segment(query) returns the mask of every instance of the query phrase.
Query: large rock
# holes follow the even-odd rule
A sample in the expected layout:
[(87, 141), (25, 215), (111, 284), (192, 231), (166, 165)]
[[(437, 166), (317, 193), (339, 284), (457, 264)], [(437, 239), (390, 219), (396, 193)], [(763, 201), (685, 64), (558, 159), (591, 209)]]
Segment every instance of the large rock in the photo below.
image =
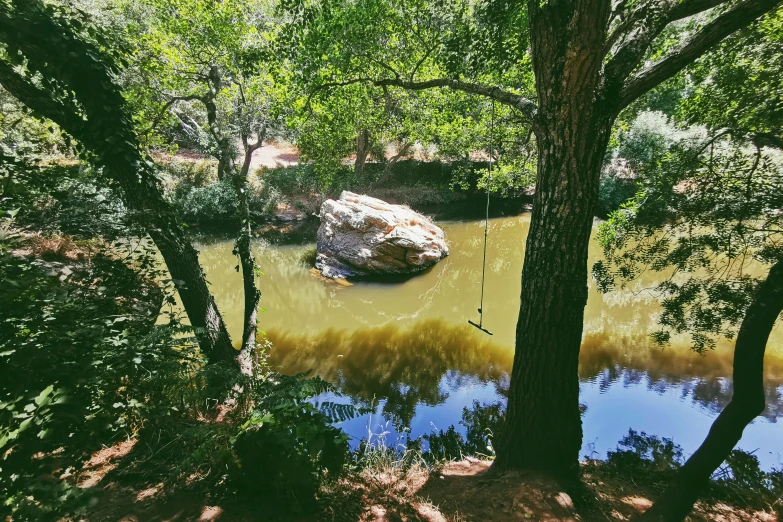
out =
[(318, 234), (316, 266), (325, 277), (336, 278), (382, 274), (406, 274), (421, 271), (433, 265), (449, 254), (443, 231), (428, 218), (404, 206), (390, 204), (375, 198), (344, 191), (338, 200), (328, 200), (322, 204), (320, 212), (321, 223)]

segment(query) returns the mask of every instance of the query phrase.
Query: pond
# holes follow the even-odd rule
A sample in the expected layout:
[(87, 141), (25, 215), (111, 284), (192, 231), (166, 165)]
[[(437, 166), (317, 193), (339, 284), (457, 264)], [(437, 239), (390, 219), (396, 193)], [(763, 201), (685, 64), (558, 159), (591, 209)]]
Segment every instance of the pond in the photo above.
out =
[[(253, 248), (264, 273), (260, 280), (263, 312), (259, 324), (273, 343), (270, 362), (288, 374), (311, 370), (337, 385), (345, 400), (371, 406), (375, 413), (348, 420), (341, 425), (354, 441), (384, 433), (387, 444), (396, 444), (404, 427), (412, 438), (453, 426), (464, 434), (463, 414), (477, 402), (481, 405), (504, 403), (512, 357), (521, 283), (520, 275), (530, 215), (490, 219), (484, 325), (495, 334), (491, 337), (467, 325), (467, 319), (478, 320), (484, 221), (442, 222), (452, 254), (424, 274), (397, 282), (357, 282), (349, 288), (321, 281), (311, 274), (301, 257), (315, 245), (273, 245), (259, 241)], [(601, 295), (591, 280), (579, 370), (584, 432), (583, 455), (603, 458), (630, 429), (673, 439), (688, 455), (698, 447), (713, 420), (731, 398), (732, 342), (724, 341), (704, 356), (692, 352), (688, 338), (676, 338), (664, 349), (650, 342), (648, 335), (657, 328), (656, 317), (660, 309), (654, 296), (644, 289), (654, 284), (658, 275), (651, 272), (627, 289)], [(756, 454), (764, 468), (783, 467), (783, 386), (783, 332), (778, 325), (771, 336), (765, 368), (767, 404), (766, 411), (747, 428), (738, 447)], [(243, 300), (241, 280), (232, 251), (232, 241), (212, 239), (198, 245), (211, 287), (234, 340), (240, 338)], [(602, 256), (596, 241), (591, 242), (590, 264)]]

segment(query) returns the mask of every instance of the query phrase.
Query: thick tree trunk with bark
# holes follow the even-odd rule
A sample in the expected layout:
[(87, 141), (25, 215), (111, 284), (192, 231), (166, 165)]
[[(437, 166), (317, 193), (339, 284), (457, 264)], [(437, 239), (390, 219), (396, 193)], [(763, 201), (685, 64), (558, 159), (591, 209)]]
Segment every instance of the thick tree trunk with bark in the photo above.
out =
[[(579, 400), (578, 361), (582, 335), (584, 310), (587, 300), (587, 262), (588, 248), (598, 190), (599, 172), (609, 134), (609, 127), (573, 123), (583, 130), (573, 133), (553, 132), (538, 138), (538, 173), (522, 277), (521, 305), (516, 332), (516, 349), (504, 429), (498, 445), (497, 467), (502, 468), (536, 468), (566, 477), (575, 475), (582, 438)], [(562, 141), (562, 135), (570, 136), (575, 140)]]
[(691, 511), (701, 492), (708, 483), (711, 476), (728, 456), (740, 439), (746, 426), (764, 410), (765, 398), (763, 385), (765, 349), (772, 329), (783, 308), (783, 262), (779, 261), (773, 266), (765, 280), (759, 285), (756, 294), (743, 319), (735, 344), (732, 400), (714, 422), (704, 442), (677, 473), (676, 477), (662, 496), (640, 519), (646, 522), (674, 522), (683, 520)]
[[(578, 471), (578, 454), (581, 443), (577, 369), (587, 292), (587, 253), (601, 165), (616, 114), (640, 96), (677, 73), (731, 33), (747, 25), (779, 4), (781, 0), (746, 0), (713, 20), (664, 58), (645, 65), (652, 43), (668, 25), (721, 4), (726, 0), (686, 0), (661, 3), (661, 10), (642, 9), (630, 13), (609, 32), (610, 0), (565, 0), (545, 2), (529, 0), (527, 4), (538, 107), (531, 107), (532, 102), (503, 91), (454, 81), (445, 84), (454, 89), (483, 94), (516, 108), (530, 120), (537, 139), (538, 167), (535, 194), (523, 270), (521, 301), (505, 425), (497, 444), (497, 468), (534, 468), (573, 479)], [(435, 81), (412, 86), (419, 89), (434, 85)]]
[(536, 187), (523, 267), (520, 311), (516, 333), (516, 349), (504, 429), (499, 440), (496, 464), (499, 469), (524, 468), (539, 469), (566, 478), (575, 478), (582, 435), (578, 396), (579, 384), (577, 371), (587, 293), (587, 253), (597, 196), (600, 169), (606, 149), (612, 121), (596, 97), (602, 62), (601, 51), (605, 36), (600, 29), (606, 25), (608, 2), (601, 2), (580, 13), (540, 14), (531, 20), (533, 54), (540, 108), (535, 123), (538, 157)]

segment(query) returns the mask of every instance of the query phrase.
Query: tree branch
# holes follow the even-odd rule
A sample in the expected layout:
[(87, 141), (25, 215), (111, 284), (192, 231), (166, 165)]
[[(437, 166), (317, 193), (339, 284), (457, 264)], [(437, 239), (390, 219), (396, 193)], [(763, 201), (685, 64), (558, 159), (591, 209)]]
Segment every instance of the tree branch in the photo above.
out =
[(514, 108), (521, 112), (529, 122), (533, 122), (537, 112), (537, 107), (534, 102), (520, 95), (497, 88), (478, 84), (468, 83), (453, 79), (442, 78), (419, 82), (393, 79), (377, 80), (371, 82), (377, 86), (394, 86), (410, 90), (424, 90), (432, 88), (445, 88), (488, 97), (494, 99), (503, 104)]
[(753, 142), (757, 147), (761, 147), (765, 146), (779, 148), (777, 149), (783, 150), (783, 138), (779, 134), (775, 134), (766, 132), (762, 132), (754, 134), (753, 138)]
[[(75, 103), (68, 103), (63, 101), (57, 102), (47, 93), (28, 81), (21, 75), (15, 71), (12, 65), (0, 60), (0, 84), (10, 93), (40, 117), (51, 119), (61, 127), (71, 129), (82, 129), (84, 122), (79, 110)], [(80, 139), (80, 135), (74, 135), (75, 139)]]
[(697, 59), (730, 34), (749, 25), (760, 17), (783, 3), (781, 0), (745, 0), (707, 25), (680, 48), (659, 61), (643, 70), (627, 81), (619, 96), (619, 106), (620, 110), (648, 91), (670, 78)]
[(151, 124), (143, 133), (145, 137), (156, 128), (167, 112), (173, 104), (179, 101), (190, 101), (199, 100), (203, 102), (203, 97), (196, 95), (189, 96), (182, 96), (174, 97), (165, 103), (162, 108), (153, 120)]
[(525, 118), (527, 122), (533, 124), (537, 113), (538, 107), (532, 100), (511, 92), (505, 91), (499, 88), (464, 82), (455, 79), (441, 78), (418, 82), (398, 79), (383, 79), (379, 80), (366, 77), (362, 77), (340, 82), (331, 82), (320, 85), (310, 94), (305, 107), (309, 107), (312, 97), (319, 91), (335, 87), (346, 86), (359, 83), (368, 83), (380, 87), (394, 86), (409, 90), (424, 90), (434, 88), (447, 88), (458, 91), (489, 97), (503, 104), (517, 109)]
[(414, 81), (416, 73), (417, 73), (419, 68), (420, 68), (430, 55), (435, 49), (435, 46), (431, 46), (425, 53), (422, 57), (415, 65), (409, 77), (409, 81)]
[(620, 40), (624, 40), (631, 35), (635, 35), (618, 49), (606, 67), (606, 77), (610, 84), (621, 85), (625, 80), (642, 62), (648, 51), (651, 44), (669, 24), (705, 11), (727, 2), (729, 0), (666, 0), (662, 2), (654, 0), (629, 13), (625, 19), (612, 31), (604, 45), (603, 52), (606, 56)]

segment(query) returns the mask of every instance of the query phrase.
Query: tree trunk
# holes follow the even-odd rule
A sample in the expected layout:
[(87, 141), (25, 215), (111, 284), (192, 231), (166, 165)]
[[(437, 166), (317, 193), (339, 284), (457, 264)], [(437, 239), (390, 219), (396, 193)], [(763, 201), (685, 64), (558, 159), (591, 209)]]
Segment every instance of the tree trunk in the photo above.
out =
[(587, 300), (587, 256), (595, 205), (597, 200), (599, 172), (610, 130), (605, 125), (600, 128), (584, 126), (567, 141), (556, 129), (538, 139), (538, 166), (536, 190), (527, 241), (522, 277), (521, 303), (516, 332), (516, 347), (504, 429), (498, 445), (496, 465), (500, 468), (530, 468), (543, 470), (565, 478), (573, 478), (578, 468), (578, 457), (582, 439), (582, 430), (579, 403), (578, 361), (582, 335), (584, 310)]
[(414, 143), (410, 142), (404, 142), (396, 154), (388, 160), (384, 168), (381, 178), (373, 184), (377, 186), (380, 186), (386, 183), (390, 176), (392, 167), (401, 159), (407, 156)]
[(222, 318), (214, 300), (207, 286), (206, 280), (198, 259), (198, 253), (176, 224), (162, 222), (147, 231), (161, 253), (171, 277), (175, 282), (177, 290), (200, 347), (209, 363), (226, 362), (233, 364), (236, 354)]
[[(256, 148), (245, 145), (246, 152), (242, 168), (236, 177), (235, 184), (239, 201), (240, 223), (240, 228), (235, 247), (235, 251), (239, 258), (242, 271), (244, 296), (244, 312), (242, 346), (238, 359), (240, 372), (251, 377), (255, 371), (255, 353), (257, 330), (257, 320), (258, 306), (261, 299), (261, 294), (255, 283), (255, 262), (251, 247), (251, 220), (247, 190), (247, 180), (253, 152)], [(262, 143), (260, 136), (257, 146)]]
[(354, 166), (357, 179), (362, 179), (364, 169), (372, 144), (372, 138), (368, 130), (364, 129), (357, 137), (357, 150), (355, 164)]
[[(125, 112), (124, 100), (107, 75), (101, 81), (101, 70), (75, 71), (69, 63), (68, 74), (71, 79), (84, 80), (87, 87), (97, 84), (106, 86), (99, 98), (94, 91), (84, 96), (85, 86), (79, 83), (73, 89), (87, 113), (88, 119), (73, 111), (74, 107), (60, 103), (6, 66), (0, 66), (0, 83), (14, 96), (40, 116), (49, 118), (81, 143), (96, 156), (98, 164), (104, 168), (108, 178), (118, 185), (124, 202), (137, 222), (141, 224), (156, 244), (176, 285), (184, 307), (200, 346), (209, 363), (224, 362), (235, 364), (236, 354), (222, 318), (207, 285), (198, 256), (171, 205), (164, 199), (157, 179), (151, 165), (138, 149), (131, 119)], [(41, 44), (42, 53), (55, 57), (67, 49)], [(59, 29), (46, 26), (45, 30), (41, 30), (36, 34), (56, 34)], [(31, 45), (31, 49), (37, 53), (40, 49)], [(108, 106), (111, 117), (106, 116)], [(101, 115), (92, 119), (93, 114)]]
[(498, 441), (496, 465), (498, 469), (537, 469), (565, 479), (576, 479), (582, 434), (579, 400), (578, 362), (587, 294), (587, 254), (598, 190), (600, 169), (607, 146), (612, 122), (612, 114), (597, 97), (602, 61), (602, 48), (609, 2), (599, 2), (576, 13), (554, 6), (531, 12), (531, 37), (539, 110), (534, 124), (538, 154), (536, 187), (523, 267), (520, 311), (516, 332), (516, 348), (511, 377), (505, 424)]
[[(107, 174), (118, 183), (125, 202), (138, 221), (142, 223), (160, 251), (177, 290), (200, 347), (209, 363), (224, 362), (234, 366), (237, 353), (232, 344), (224, 322), (208, 287), (204, 273), (198, 259), (198, 253), (189, 240), (175, 212), (164, 199), (152, 170), (138, 167), (143, 163), (132, 164), (122, 157), (107, 158)], [(82, 140), (85, 145), (95, 150), (87, 140)]]
[(678, 472), (675, 478), (659, 500), (639, 518), (644, 521), (666, 522), (681, 521), (690, 513), (699, 495), (715, 471), (728, 456), (740, 439), (746, 426), (765, 409), (765, 398), (763, 384), (763, 370), (765, 349), (774, 324), (783, 309), (783, 261), (779, 261), (771, 269), (766, 279), (759, 285), (756, 294), (743, 319), (735, 345), (733, 376), (733, 395), (731, 401), (716, 419), (703, 443)]

